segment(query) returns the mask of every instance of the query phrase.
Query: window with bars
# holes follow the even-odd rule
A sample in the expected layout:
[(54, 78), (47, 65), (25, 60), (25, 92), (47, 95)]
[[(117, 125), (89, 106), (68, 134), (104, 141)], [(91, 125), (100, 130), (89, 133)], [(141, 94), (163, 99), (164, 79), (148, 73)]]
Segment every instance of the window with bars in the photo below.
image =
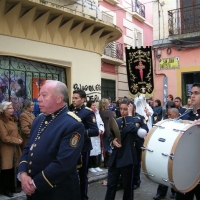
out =
[(66, 84), (66, 72), (64, 68), (62, 68), (48, 64), (43, 63), (14, 57), (6, 56), (0, 56), (0, 103), (3, 101), (12, 101), (16, 116), (21, 113), (23, 102), (26, 98), (32, 99), (35, 104), (34, 109), (34, 113), (36, 116), (40, 113), (38, 104), (37, 100), (40, 88), (44, 84), (45, 80), (58, 80)]
[(108, 98), (110, 97), (112, 101), (115, 101), (116, 99), (116, 82), (113, 80), (105, 79), (101, 79), (101, 98)]

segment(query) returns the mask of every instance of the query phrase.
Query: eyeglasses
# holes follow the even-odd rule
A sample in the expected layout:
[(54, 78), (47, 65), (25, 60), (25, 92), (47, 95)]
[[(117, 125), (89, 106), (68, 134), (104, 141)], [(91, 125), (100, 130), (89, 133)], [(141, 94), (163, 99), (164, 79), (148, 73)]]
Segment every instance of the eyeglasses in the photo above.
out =
[(200, 92), (196, 91), (190, 93), (191, 97), (193, 95), (195, 95), (195, 96), (200, 94)]

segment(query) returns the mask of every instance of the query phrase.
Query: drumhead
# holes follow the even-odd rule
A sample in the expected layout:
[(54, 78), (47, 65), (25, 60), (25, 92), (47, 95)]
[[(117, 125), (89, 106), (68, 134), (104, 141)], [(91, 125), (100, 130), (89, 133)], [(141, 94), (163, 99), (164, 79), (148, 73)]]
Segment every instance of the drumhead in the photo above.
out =
[(195, 125), (191, 125), (191, 127), (186, 130), (185, 131), (179, 139), (179, 141), (175, 143), (172, 149), (171, 153), (175, 155), (173, 160), (169, 160), (169, 177), (170, 181), (174, 182), (174, 187), (178, 190), (185, 193), (191, 190), (197, 185), (199, 181), (200, 171), (200, 158), (199, 154), (200, 150), (200, 126)]
[[(200, 147), (199, 143), (200, 139), (200, 126), (195, 125), (193, 122), (189, 121), (175, 122), (171, 120), (164, 120), (156, 124), (156, 126), (152, 128), (145, 139), (144, 147), (154, 151), (152, 152), (145, 150), (142, 153), (142, 169), (144, 173), (149, 179), (153, 181), (164, 185), (173, 187), (174, 189), (184, 193), (191, 190), (198, 184), (200, 175), (200, 158), (198, 153), (200, 152)], [(162, 156), (162, 153), (166, 153), (174, 156), (173, 159), (167, 156)], [(164, 142), (159, 140), (161, 139), (165, 140)], [(161, 126), (163, 128), (158, 128)]]

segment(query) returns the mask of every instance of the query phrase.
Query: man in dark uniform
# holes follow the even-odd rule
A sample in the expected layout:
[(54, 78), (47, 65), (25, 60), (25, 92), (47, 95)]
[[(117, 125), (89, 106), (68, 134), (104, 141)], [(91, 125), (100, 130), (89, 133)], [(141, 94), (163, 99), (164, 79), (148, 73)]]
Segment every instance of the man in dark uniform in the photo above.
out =
[[(134, 169), (134, 180), (133, 182), (134, 186), (134, 190), (140, 187), (141, 179), (140, 181), (141, 164), (142, 155), (142, 151), (141, 147), (142, 147), (144, 142), (144, 138), (142, 138), (137, 135), (136, 136), (135, 142), (134, 144), (136, 149), (137, 155), (137, 164), (135, 164)], [(148, 134), (149, 129), (148, 129), (146, 121), (144, 117), (136, 112), (136, 107), (133, 103), (133, 117), (135, 121), (135, 123), (139, 123), (141, 128), (145, 129), (147, 132)]]
[(182, 99), (180, 97), (176, 97), (174, 100), (175, 106), (179, 111), (180, 115), (182, 115), (186, 110), (186, 108), (183, 108), (182, 105)]
[(66, 106), (68, 95), (67, 88), (65, 84), (59, 81), (48, 80), (41, 88), (38, 99), (40, 110), (42, 112), (33, 122), (29, 140), (26, 147), (24, 148), (18, 170), (18, 177), (21, 181), (23, 191), (27, 194), (27, 200), (55, 200), (57, 199), (62, 200), (80, 200), (79, 180), (76, 167), (77, 163), (84, 141), (84, 127), (80, 119), (73, 112), (69, 112)]
[(86, 93), (82, 90), (74, 90), (73, 93), (72, 101), (74, 108), (74, 112), (80, 119), (81, 117), (82, 123), (83, 123), (85, 128), (84, 135), (84, 144), (81, 153), (81, 162), (82, 160), (81, 166), (79, 169), (80, 186), (81, 194), (81, 200), (85, 200), (88, 199), (87, 192), (88, 194), (88, 165), (90, 153), (91, 149), (92, 151), (92, 146), (90, 137), (94, 137), (99, 135), (99, 130), (97, 126), (95, 114), (90, 108), (86, 107), (85, 107), (84, 103), (86, 98)]
[[(141, 167), (142, 151), (141, 147), (142, 147), (144, 142), (144, 138), (142, 138), (137, 135), (136, 135), (135, 139), (134, 144), (136, 150), (137, 156), (137, 161), (135, 165), (134, 166), (134, 174), (133, 185), (133, 189), (135, 190), (140, 187), (141, 180), (140, 177)], [(141, 115), (136, 112), (136, 107), (134, 103), (133, 105), (133, 117), (134, 121), (137, 125), (140, 124), (140, 127), (146, 130), (147, 134), (149, 130), (145, 119), (144, 116)], [(123, 188), (122, 183), (121, 177), (120, 177), (117, 188), (119, 190)]]
[[(191, 94), (191, 103), (193, 107), (193, 109), (189, 110), (186, 111), (186, 114), (181, 117), (181, 119), (186, 120), (191, 120), (196, 122), (199, 126), (200, 124), (200, 83), (195, 83), (192, 85)], [(177, 192), (176, 196), (176, 200), (193, 200), (195, 195), (197, 200), (200, 200), (200, 184), (198, 184), (194, 189), (189, 192), (185, 193), (185, 194)]]
[(113, 139), (111, 142), (113, 151), (110, 157), (109, 163), (108, 176), (107, 190), (105, 200), (114, 200), (117, 188), (119, 177), (121, 174), (122, 183), (124, 190), (123, 199), (133, 200), (133, 183), (132, 185), (134, 174), (134, 165), (137, 161), (137, 158), (135, 146), (133, 145), (137, 134), (137, 132), (140, 127), (140, 123), (136, 123), (136, 120), (132, 117), (133, 113), (133, 105), (130, 100), (124, 100), (120, 105), (120, 110), (122, 117), (116, 120), (117, 125), (120, 131), (121, 142), (119, 142), (119, 139), (115, 137)]

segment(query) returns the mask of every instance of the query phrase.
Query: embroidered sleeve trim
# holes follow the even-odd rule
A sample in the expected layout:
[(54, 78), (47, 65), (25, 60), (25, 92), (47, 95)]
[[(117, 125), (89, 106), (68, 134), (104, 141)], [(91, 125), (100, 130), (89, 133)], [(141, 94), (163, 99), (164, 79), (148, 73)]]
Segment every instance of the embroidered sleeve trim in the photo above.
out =
[(53, 188), (54, 188), (54, 187), (46, 177), (44, 174), (43, 170), (42, 173), (42, 174), (47, 183)]
[(19, 165), (23, 163), (29, 163), (26, 161), (21, 161), (19, 164)]

